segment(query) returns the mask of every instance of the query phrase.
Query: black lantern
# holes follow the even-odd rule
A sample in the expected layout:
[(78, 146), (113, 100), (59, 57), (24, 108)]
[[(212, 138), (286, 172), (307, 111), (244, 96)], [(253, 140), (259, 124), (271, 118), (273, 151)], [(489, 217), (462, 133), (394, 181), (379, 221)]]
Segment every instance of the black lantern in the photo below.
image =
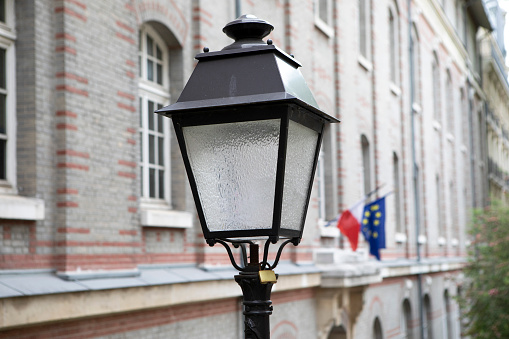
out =
[[(278, 279), (272, 270), (276, 267), (284, 246), (290, 242), (297, 246), (301, 239), (325, 124), (339, 121), (319, 109), (299, 69), (300, 63), (273, 45), (271, 40), (261, 40), (273, 30), (272, 25), (251, 15), (245, 15), (226, 25), (223, 31), (236, 42), (217, 52), (208, 52), (208, 48), (196, 56), (198, 63), (177, 102), (155, 112), (172, 118), (205, 239), (211, 247), (220, 242), (226, 249), (233, 266), (242, 272), (234, 278), (243, 290), (245, 325), (245, 338), (270, 338), (269, 316), (272, 312), (270, 296), (272, 286)], [(287, 239), (280, 246), (273, 264), (268, 264), (269, 243), (275, 243), (281, 238)], [(228, 242), (241, 249), (242, 265), (237, 265)], [(266, 238), (263, 259), (260, 263), (258, 245), (252, 239)], [(247, 243), (250, 247), (249, 264), (246, 247)]]
[(226, 25), (223, 31), (236, 42), (217, 52), (205, 52), (196, 56), (198, 63), (181, 95), (176, 103), (160, 109), (158, 113), (172, 118), (205, 239), (268, 237), (273, 243), (281, 237), (297, 240), (301, 238), (325, 123), (339, 121), (319, 109), (299, 70), (300, 64), (293, 58), (274, 46), (270, 40), (266, 43), (261, 40), (273, 30), (272, 25), (251, 15), (245, 15)]

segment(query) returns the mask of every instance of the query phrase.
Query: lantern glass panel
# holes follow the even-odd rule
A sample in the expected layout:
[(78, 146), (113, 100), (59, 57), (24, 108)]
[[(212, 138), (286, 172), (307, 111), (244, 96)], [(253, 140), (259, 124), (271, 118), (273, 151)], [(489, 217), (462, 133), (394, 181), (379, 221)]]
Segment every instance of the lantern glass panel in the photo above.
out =
[(280, 119), (261, 120), (183, 127), (182, 130), (190, 162), (207, 227), (210, 232), (258, 229), (272, 229), (276, 174), (281, 123)]
[(285, 169), (285, 173), (281, 221), (281, 228), (300, 231), (303, 224), (303, 218), (306, 212), (306, 205), (308, 201), (309, 186), (312, 179), (314, 161), (319, 134), (314, 130), (291, 120), (289, 122), (288, 134), (287, 155)]

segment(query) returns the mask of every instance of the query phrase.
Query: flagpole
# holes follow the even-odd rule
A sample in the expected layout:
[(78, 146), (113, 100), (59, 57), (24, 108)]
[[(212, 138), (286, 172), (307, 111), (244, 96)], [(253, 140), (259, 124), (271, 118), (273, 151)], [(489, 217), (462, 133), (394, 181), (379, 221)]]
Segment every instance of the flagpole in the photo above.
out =
[(385, 183), (382, 184), (370, 192), (366, 194), (366, 199), (370, 197), (372, 195), (377, 192), (383, 187), (385, 186)]
[[(384, 186), (385, 186), (385, 183), (372, 190), (371, 192), (367, 193), (365, 197), (354, 204), (353, 206), (356, 206), (362, 202), (366, 202), (364, 201), (370, 196), (378, 191)], [(328, 227), (339, 220), (339, 219), (342, 213), (338, 214), (336, 218), (333, 219), (328, 221), (324, 224), (321, 226), (326, 227)], [(393, 191), (391, 191), (386, 194), (385, 193), (385, 197), (395, 192)]]

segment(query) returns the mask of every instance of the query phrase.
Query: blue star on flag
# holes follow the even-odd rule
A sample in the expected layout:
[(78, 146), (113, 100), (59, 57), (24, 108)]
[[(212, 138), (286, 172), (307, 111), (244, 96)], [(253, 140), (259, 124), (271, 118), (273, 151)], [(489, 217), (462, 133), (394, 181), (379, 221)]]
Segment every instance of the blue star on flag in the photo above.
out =
[(361, 225), (361, 232), (370, 245), (370, 254), (374, 255), (380, 261), (380, 249), (385, 247), (385, 196), (366, 205), (363, 212), (363, 217)]

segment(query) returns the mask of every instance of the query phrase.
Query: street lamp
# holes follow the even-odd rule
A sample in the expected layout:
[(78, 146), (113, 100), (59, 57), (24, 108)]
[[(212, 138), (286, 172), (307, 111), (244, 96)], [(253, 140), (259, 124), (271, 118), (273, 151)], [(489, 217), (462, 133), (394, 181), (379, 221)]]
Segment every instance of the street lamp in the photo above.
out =
[[(224, 26), (223, 32), (236, 41), (218, 52), (209, 52), (207, 48), (196, 56), (197, 65), (177, 102), (155, 112), (172, 119), (205, 239), (211, 247), (218, 243), (225, 246), (233, 266), (241, 272), (235, 278), (243, 290), (245, 311), (245, 338), (268, 338), (270, 333), (268, 316), (272, 313), (270, 291), (277, 278), (273, 271), (279, 260), (283, 247), (290, 242), (297, 247), (301, 239), (325, 123), (340, 122), (320, 110), (299, 70), (300, 65), (295, 59), (273, 45), (271, 40), (262, 41), (273, 29), (272, 25), (251, 15), (244, 15)], [(284, 238), (272, 266), (268, 261), (269, 244), (273, 244)], [(241, 264), (236, 264), (229, 243), (241, 250)], [(265, 240), (263, 259), (259, 260), (258, 246), (253, 240)], [(249, 264), (246, 245), (250, 247)]]

